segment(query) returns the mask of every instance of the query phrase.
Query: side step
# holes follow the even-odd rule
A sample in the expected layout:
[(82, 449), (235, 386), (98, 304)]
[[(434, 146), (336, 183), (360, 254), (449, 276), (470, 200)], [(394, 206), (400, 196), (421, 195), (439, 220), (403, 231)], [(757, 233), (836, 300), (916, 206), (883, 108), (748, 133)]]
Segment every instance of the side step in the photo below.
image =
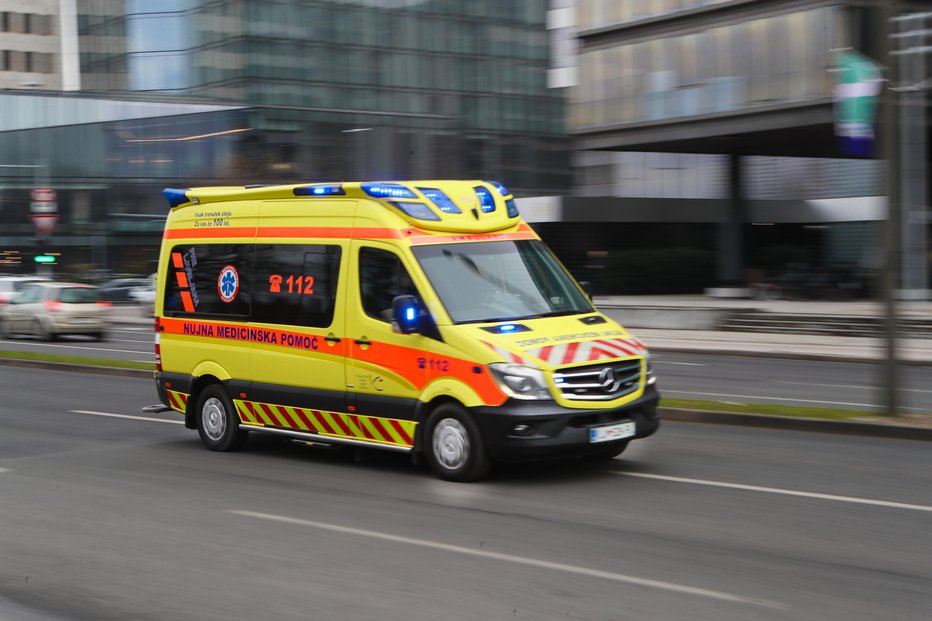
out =
[(325, 445), (336, 444), (344, 444), (353, 446), (384, 449), (407, 453), (412, 452), (412, 447), (406, 447), (372, 442), (368, 442), (345, 438), (340, 438), (320, 435), (311, 433), (252, 425), (240, 424), (239, 429), (254, 432), (281, 435), (299, 441)]
[(164, 405), (160, 403), (160, 404), (151, 405), (143, 407), (142, 410), (143, 413), (150, 414), (160, 413), (170, 411), (174, 411), (171, 407)]

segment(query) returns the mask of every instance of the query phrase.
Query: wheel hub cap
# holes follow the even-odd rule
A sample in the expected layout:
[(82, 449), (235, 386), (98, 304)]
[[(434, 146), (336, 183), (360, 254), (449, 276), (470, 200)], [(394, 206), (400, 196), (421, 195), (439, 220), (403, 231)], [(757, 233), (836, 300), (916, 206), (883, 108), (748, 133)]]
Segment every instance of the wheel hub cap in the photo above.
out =
[(216, 441), (221, 439), (224, 433), (226, 425), (226, 419), (224, 407), (220, 400), (212, 397), (205, 402), (202, 411), (202, 417), (203, 427), (207, 436), (212, 440)]
[(465, 464), (469, 456), (470, 445), (468, 433), (460, 421), (448, 418), (440, 421), (435, 428), (433, 440), (434, 454), (441, 465), (452, 470), (460, 468)]

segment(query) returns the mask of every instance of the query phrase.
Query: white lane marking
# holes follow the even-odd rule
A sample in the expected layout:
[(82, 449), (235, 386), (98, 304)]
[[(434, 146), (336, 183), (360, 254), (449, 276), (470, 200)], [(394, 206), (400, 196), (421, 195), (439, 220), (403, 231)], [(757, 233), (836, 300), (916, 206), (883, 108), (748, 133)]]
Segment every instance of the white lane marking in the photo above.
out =
[(655, 360), (654, 363), (657, 364), (678, 365), (683, 366), (696, 366), (703, 367), (707, 366), (706, 364), (696, 363), (683, 362), (679, 362), (660, 360)]
[[(872, 390), (879, 390), (880, 386), (849, 385), (827, 384), (802, 382), (782, 381), (778, 383), (822, 387), (827, 387), (853, 389)], [(932, 393), (932, 390), (913, 389), (905, 388), (900, 388), (898, 389), (904, 392)]]
[(121, 414), (109, 413), (96, 411), (78, 410), (70, 410), (71, 413), (76, 413), (97, 416), (119, 418), (143, 421), (173, 424), (184, 424), (184, 421), (147, 417)]
[(146, 360), (132, 360), (132, 362), (147, 363), (151, 364), (155, 364), (155, 360), (153, 359), (150, 359)]
[(846, 402), (824, 401), (809, 399), (797, 399), (782, 397), (770, 397), (754, 395), (744, 395), (720, 393), (711, 393), (687, 391), (664, 390), (664, 394), (696, 395), (735, 398), (755, 399), (773, 401), (783, 401), (803, 403), (853, 406), (875, 408), (881, 408), (881, 406), (874, 404)]
[(0, 467), (0, 473), (11, 472), (11, 470), (9, 469)]
[[(112, 349), (96, 347), (91, 347), (76, 345), (67, 345), (53, 344), (34, 342), (28, 342), (29, 345), (36, 346), (57, 348), (76, 349), (88, 350), (95, 352), (107, 352), (130, 353), (136, 354), (141, 353), (139, 350), (130, 350)], [(6, 343), (22, 345), (27, 344), (27, 342), (23, 341), (0, 340), (0, 343)]]
[(802, 491), (732, 483), (644, 473), (609, 471), (613, 474), (621, 476), (651, 479), (673, 482), (724, 488), (800, 497), (849, 503), (926, 512), (932, 512), (932, 506), (881, 500)]
[(353, 528), (327, 523), (245, 510), (227, 510), (228, 513), (283, 523), (297, 525), (346, 534), (410, 545), (541, 568), (613, 581), (726, 601), (781, 609), (786, 608), (781, 604), (762, 600), (747, 598), (733, 594), (601, 570), (470, 548), (428, 540), (400, 536), (382, 532)]

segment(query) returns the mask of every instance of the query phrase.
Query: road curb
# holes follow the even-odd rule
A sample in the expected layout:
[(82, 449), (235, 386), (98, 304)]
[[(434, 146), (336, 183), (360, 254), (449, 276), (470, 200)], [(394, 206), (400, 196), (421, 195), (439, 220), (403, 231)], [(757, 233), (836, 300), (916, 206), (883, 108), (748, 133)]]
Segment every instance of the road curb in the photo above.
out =
[(661, 407), (659, 407), (660, 419), (681, 422), (723, 424), (739, 426), (841, 434), (926, 441), (932, 441), (932, 427), (911, 426), (907, 424), (823, 419), (712, 411)]
[[(697, 354), (769, 359), (811, 361), (845, 363), (872, 364), (879, 364), (884, 362), (884, 358), (823, 354), (800, 353), (794, 352), (772, 352), (741, 350), (723, 350), (672, 346), (672, 347), (652, 345), (648, 347), (651, 352), (666, 353)], [(932, 366), (932, 360), (909, 360), (899, 359), (896, 364), (906, 366), (927, 367)]]
[(0, 358), (0, 365), (27, 368), (36, 368), (52, 370), (85, 373), (127, 377), (153, 379), (154, 370), (129, 369), (113, 367), (86, 365), (71, 363), (32, 360)]

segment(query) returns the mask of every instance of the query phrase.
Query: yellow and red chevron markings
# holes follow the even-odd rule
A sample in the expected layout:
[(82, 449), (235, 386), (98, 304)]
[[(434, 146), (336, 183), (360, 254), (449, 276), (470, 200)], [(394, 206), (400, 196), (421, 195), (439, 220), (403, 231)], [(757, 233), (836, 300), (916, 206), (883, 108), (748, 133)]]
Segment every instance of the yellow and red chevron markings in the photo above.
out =
[(234, 400), (234, 404), (241, 421), (247, 425), (257, 425), (297, 430), (321, 435), (396, 446), (411, 447), (414, 442), (414, 431), (417, 423), (410, 421), (334, 412), (242, 400)]
[(179, 412), (184, 413), (186, 409), (186, 406), (189, 395), (184, 393), (170, 390), (166, 390), (167, 395), (170, 407)]
[(560, 366), (595, 361), (644, 355), (647, 351), (646, 347), (636, 339), (609, 338), (575, 342), (552, 345), (526, 350), (525, 354), (537, 358), (554, 366)]

